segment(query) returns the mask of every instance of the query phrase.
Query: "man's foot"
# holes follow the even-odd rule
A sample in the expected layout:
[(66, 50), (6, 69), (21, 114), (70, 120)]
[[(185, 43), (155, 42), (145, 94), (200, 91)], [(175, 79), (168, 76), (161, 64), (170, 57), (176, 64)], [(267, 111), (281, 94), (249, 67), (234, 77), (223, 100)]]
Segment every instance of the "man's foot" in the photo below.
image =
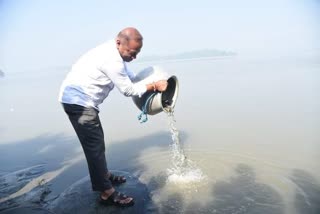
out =
[(101, 193), (100, 198), (100, 203), (108, 206), (109, 205), (113, 205), (123, 207), (133, 206), (134, 205), (134, 201), (132, 197), (127, 196), (124, 194), (117, 191), (113, 188), (111, 188), (111, 189)]
[(107, 172), (107, 175), (106, 175), (108, 179), (112, 182), (112, 184), (116, 185), (121, 184), (126, 182), (126, 178), (123, 176), (119, 176), (115, 175), (110, 172)]

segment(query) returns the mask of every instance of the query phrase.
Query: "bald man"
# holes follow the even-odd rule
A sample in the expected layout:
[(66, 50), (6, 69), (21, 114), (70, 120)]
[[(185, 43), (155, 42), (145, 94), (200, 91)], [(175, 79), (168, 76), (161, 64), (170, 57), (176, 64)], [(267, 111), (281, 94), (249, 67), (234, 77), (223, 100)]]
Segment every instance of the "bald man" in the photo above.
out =
[(104, 132), (99, 117), (99, 106), (107, 97), (110, 91), (116, 86), (123, 95), (128, 96), (141, 96), (147, 91), (165, 91), (167, 87), (167, 80), (161, 80), (154, 83), (145, 84), (131, 82), (136, 75), (128, 69), (126, 63), (131, 61), (137, 57), (143, 45), (143, 37), (137, 29), (129, 27), (120, 31), (116, 38), (100, 45), (90, 50), (86, 53), (73, 65), (71, 70), (63, 82), (60, 90), (59, 99), (78, 137), (83, 149), (87, 162), (93, 191), (101, 191), (100, 198), (101, 203), (108, 205), (125, 206), (132, 206), (134, 202), (133, 198), (118, 192), (114, 189), (113, 184), (120, 184), (126, 182), (126, 177), (113, 174), (108, 170), (105, 154), (105, 149)]

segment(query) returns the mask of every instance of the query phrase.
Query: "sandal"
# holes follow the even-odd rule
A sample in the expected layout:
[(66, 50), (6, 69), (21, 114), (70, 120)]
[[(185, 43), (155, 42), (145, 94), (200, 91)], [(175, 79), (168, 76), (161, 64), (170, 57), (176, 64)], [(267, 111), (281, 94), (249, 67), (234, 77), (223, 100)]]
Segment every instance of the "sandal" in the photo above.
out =
[(108, 179), (112, 182), (112, 184), (116, 185), (117, 184), (121, 184), (126, 182), (126, 178), (123, 176), (118, 176), (111, 173), (110, 174), (110, 175)]
[(108, 206), (111, 205), (113, 205), (123, 207), (133, 206), (134, 205), (134, 201), (132, 198), (132, 200), (128, 202), (124, 202), (125, 199), (129, 198), (128, 196), (124, 194), (117, 191), (115, 191), (106, 199), (102, 199), (101, 195), (100, 198), (100, 203), (101, 203)]

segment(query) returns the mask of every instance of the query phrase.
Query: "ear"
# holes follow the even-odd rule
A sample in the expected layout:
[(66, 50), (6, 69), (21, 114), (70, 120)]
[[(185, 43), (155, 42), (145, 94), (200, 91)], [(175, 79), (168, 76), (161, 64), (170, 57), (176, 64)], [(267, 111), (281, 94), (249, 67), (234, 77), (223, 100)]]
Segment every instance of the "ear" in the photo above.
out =
[(120, 39), (116, 39), (116, 43), (117, 47), (119, 47), (121, 43)]

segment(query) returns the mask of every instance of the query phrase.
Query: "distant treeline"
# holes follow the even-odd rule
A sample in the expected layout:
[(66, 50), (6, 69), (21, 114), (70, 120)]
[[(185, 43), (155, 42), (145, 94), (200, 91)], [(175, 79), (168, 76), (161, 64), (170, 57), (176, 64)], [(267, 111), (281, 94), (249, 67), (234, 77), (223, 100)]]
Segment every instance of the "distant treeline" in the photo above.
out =
[(235, 56), (236, 54), (235, 52), (218, 50), (214, 49), (207, 49), (203, 50), (199, 50), (187, 52), (180, 53), (169, 55), (156, 55), (144, 56), (140, 58), (137, 59), (140, 61), (148, 61), (167, 60), (180, 60), (184, 59), (203, 58), (215, 57), (228, 56)]

